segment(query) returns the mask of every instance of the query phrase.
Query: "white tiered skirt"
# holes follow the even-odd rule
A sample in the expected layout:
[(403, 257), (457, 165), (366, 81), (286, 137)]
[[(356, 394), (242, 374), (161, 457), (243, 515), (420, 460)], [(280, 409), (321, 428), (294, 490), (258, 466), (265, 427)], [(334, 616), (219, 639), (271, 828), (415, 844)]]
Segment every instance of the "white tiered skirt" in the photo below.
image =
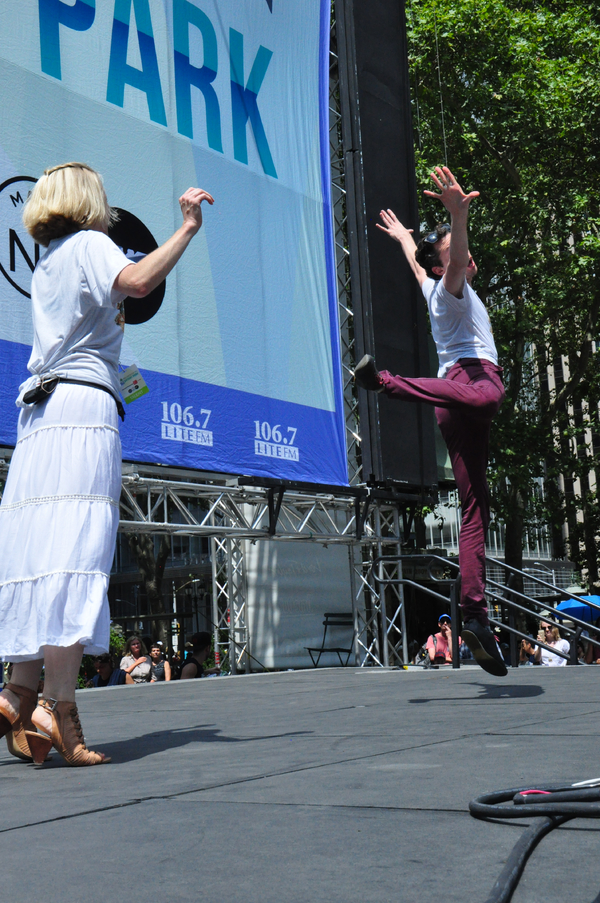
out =
[(0, 507), (0, 660), (16, 662), (43, 658), (43, 645), (69, 646), (79, 641), (89, 655), (108, 650), (110, 621), (107, 592), (118, 524), (121, 481), (121, 449), (115, 400), (108, 394), (95, 388), (60, 383), (45, 403), (20, 411), (18, 437)]

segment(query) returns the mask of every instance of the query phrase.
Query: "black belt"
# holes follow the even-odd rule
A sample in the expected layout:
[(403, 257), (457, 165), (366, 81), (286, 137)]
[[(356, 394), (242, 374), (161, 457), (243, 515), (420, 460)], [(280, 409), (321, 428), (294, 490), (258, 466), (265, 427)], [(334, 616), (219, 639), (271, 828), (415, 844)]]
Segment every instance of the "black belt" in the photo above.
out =
[(43, 382), (23, 395), (23, 402), (27, 405), (34, 405), (46, 400), (49, 395), (54, 391), (58, 383), (67, 383), (80, 385), (95, 388), (105, 392), (111, 396), (116, 403), (118, 414), (123, 422), (125, 418), (125, 412), (121, 401), (117, 399), (110, 389), (103, 385), (92, 382), (82, 380), (59, 377), (54, 377)]

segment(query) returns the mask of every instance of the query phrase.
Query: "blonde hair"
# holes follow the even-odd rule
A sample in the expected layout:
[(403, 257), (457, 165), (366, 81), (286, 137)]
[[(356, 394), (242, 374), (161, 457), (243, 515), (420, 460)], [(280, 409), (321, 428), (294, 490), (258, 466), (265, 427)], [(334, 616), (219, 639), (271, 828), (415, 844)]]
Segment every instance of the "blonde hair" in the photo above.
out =
[(118, 217), (108, 204), (101, 176), (85, 163), (70, 162), (47, 169), (34, 186), (23, 210), (23, 222), (30, 235), (41, 245), (46, 246), (53, 240), (81, 230), (95, 229), (106, 230)]

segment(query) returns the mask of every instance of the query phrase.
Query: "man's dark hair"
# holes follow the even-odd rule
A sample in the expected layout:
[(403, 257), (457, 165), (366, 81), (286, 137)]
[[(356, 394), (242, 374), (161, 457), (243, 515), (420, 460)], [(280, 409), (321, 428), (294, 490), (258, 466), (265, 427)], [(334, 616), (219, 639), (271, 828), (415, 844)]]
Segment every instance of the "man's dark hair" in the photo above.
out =
[[(439, 241), (446, 235), (450, 233), (450, 229), (447, 224), (437, 224), (435, 228), (432, 232), (428, 233), (419, 241), (415, 254), (416, 261), (426, 272), (428, 277), (438, 281), (441, 277), (433, 272), (432, 268), (441, 266), (439, 255)], [(435, 232), (438, 236), (435, 242), (431, 240)]]
[(99, 664), (108, 664), (113, 665), (112, 657), (110, 653), (104, 653), (99, 655), (95, 657), (95, 662)]
[(200, 632), (191, 636), (190, 639), (194, 652), (201, 652), (209, 646), (211, 645), (212, 637), (210, 633), (206, 632)]

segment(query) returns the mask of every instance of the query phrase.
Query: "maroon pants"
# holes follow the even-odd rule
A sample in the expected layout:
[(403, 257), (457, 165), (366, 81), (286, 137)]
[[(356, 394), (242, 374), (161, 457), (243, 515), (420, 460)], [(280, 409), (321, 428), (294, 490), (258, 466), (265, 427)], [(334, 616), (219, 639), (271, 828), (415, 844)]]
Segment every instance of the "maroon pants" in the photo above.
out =
[(484, 624), (488, 623), (487, 608), (485, 600), (485, 542), (489, 521), (489, 493), (486, 476), (488, 460), (490, 425), (504, 398), (504, 390), (501, 377), (502, 369), (488, 360), (466, 357), (454, 364), (443, 379), (431, 378), (403, 378), (382, 370), (381, 374), (385, 395), (407, 401), (418, 401), (435, 405), (436, 418), (448, 449), (461, 503), (462, 519), (459, 543), (459, 562), (461, 577), (461, 604), (463, 620), (475, 618)]

